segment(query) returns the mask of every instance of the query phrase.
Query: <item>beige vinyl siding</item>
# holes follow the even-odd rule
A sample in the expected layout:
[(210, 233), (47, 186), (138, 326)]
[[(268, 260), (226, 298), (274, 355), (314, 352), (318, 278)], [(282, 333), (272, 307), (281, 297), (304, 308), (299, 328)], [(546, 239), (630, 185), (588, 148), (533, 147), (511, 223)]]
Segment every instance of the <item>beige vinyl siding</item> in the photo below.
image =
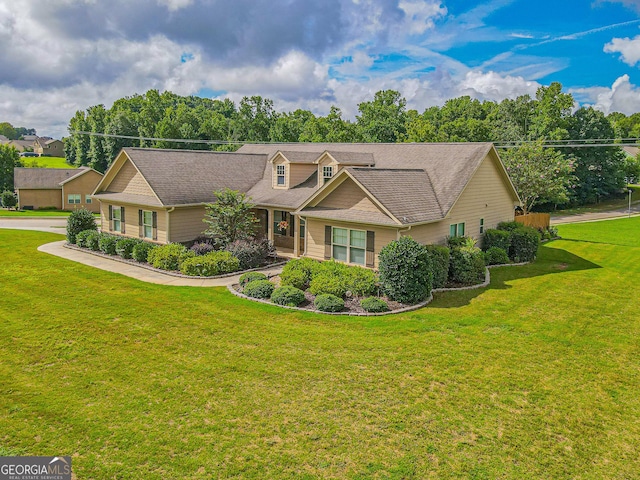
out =
[[(278, 156), (278, 158), (273, 161), (272, 166), (272, 188), (277, 189), (288, 189), (290, 184), (289, 181), (289, 169), (290, 165), (282, 156)], [(283, 165), (285, 169), (285, 185), (277, 185), (277, 165)]]
[[(140, 234), (139, 217), (139, 210), (145, 210), (157, 213), (157, 238), (153, 243), (167, 243), (167, 234), (166, 211), (133, 205), (129, 205), (109, 204), (104, 202), (100, 202), (100, 211), (101, 231), (129, 237), (138, 238), (142, 238)], [(111, 232), (109, 218), (109, 205), (115, 207), (119, 206), (125, 208), (125, 233)], [(150, 242), (153, 240), (147, 239), (143, 239)]]
[(205, 214), (205, 206), (196, 206), (198, 207), (177, 208), (169, 214), (170, 242), (188, 242), (193, 240), (202, 235), (207, 226), (203, 221)]
[(316, 170), (316, 165), (310, 164), (289, 164), (289, 175), (288, 184), (289, 188), (294, 187), (302, 183), (308, 179)]
[(381, 249), (390, 242), (397, 239), (397, 228), (387, 228), (361, 225), (352, 223), (338, 222), (307, 218), (306, 229), (306, 252), (305, 256), (319, 260), (324, 260), (325, 245), (324, 244), (325, 226), (330, 225), (334, 227), (357, 230), (374, 231), (375, 235), (374, 247), (375, 261), (374, 268), (378, 269), (378, 255)]
[(318, 207), (349, 209), (372, 212), (382, 212), (355, 182), (349, 177), (317, 204)]
[(108, 185), (107, 190), (111, 192), (122, 193), (149, 196), (155, 199), (155, 195), (142, 176), (128, 159), (124, 163), (122, 167), (117, 173), (112, 182)]
[(416, 241), (426, 244), (443, 244), (449, 233), (450, 224), (465, 223), (465, 234), (476, 239), (480, 239), (480, 219), (484, 219), (484, 229), (493, 228), (501, 221), (512, 221), (514, 217), (514, 201), (508, 188), (490, 156), (486, 156), (475, 174), (452, 209), (449, 216), (440, 222), (413, 227), (407, 234), (413, 237)]
[[(62, 197), (64, 204), (64, 210), (71, 210), (84, 208), (95, 213), (99, 213), (99, 201), (95, 199), (89, 204), (85, 203), (86, 197), (92, 193), (102, 177), (100, 174), (94, 171), (89, 171), (70, 181), (66, 182), (63, 186)], [(68, 194), (81, 194), (81, 204), (68, 204)]]
[(43, 208), (54, 207), (57, 209), (62, 209), (62, 191), (59, 187), (58, 189), (18, 189), (18, 199), (20, 208), (31, 207), (36, 210)]

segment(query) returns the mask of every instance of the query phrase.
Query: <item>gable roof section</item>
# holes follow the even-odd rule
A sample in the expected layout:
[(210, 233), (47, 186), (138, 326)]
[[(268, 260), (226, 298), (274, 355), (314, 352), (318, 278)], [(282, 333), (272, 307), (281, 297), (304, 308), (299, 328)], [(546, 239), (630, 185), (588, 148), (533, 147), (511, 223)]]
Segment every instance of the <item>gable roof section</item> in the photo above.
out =
[(61, 182), (60, 181), (60, 185), (63, 185), (81, 176), (90, 172), (94, 172), (101, 176), (102, 178), (103, 174), (91, 168), (87, 167), (81, 167), (75, 171), (77, 171), (77, 173), (76, 174), (72, 176)]
[(329, 155), (340, 164), (354, 166), (360, 165), (361, 166), (370, 166), (375, 164), (374, 155), (369, 152), (348, 152), (332, 150), (327, 150), (319, 157), (316, 163), (326, 154)]
[[(223, 152), (130, 148), (124, 148), (116, 160), (120, 160), (122, 153), (140, 173), (159, 201), (152, 203), (167, 206), (193, 205), (215, 201), (214, 190), (225, 188), (246, 192), (263, 177), (267, 156), (263, 154), (242, 154)], [(103, 181), (98, 186), (94, 195), (99, 198), (130, 203), (143, 203), (145, 196), (111, 192), (107, 189), (117, 173), (107, 172)], [(123, 160), (114, 162), (111, 168), (119, 169), (125, 164)]]
[(313, 164), (317, 159), (319, 155), (313, 152), (287, 151), (283, 151), (281, 150), (271, 157), (270, 161), (273, 162), (278, 155), (279, 154), (291, 163), (298, 164)]
[(70, 180), (91, 170), (87, 167), (83, 167), (79, 169), (65, 169), (43, 168), (25, 168), (19, 167), (14, 169), (14, 185), (16, 189), (60, 189), (62, 184)]

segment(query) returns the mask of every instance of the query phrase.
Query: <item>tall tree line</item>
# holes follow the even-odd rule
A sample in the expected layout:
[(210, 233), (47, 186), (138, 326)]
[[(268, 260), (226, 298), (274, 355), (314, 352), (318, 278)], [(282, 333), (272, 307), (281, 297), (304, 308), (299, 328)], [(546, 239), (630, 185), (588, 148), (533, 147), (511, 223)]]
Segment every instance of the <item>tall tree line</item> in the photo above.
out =
[[(450, 99), (442, 107), (430, 107), (421, 113), (406, 108), (406, 101), (399, 92), (391, 90), (378, 91), (372, 100), (360, 103), (355, 121), (344, 120), (341, 110), (334, 106), (326, 116), (316, 116), (311, 111), (299, 109), (292, 112), (277, 112), (271, 99), (258, 96), (244, 97), (237, 105), (229, 99), (214, 100), (191, 96), (184, 97), (168, 92), (161, 93), (155, 90), (117, 100), (109, 110), (98, 104), (78, 113), (69, 121), (69, 132), (81, 131), (138, 137), (131, 139), (71, 134), (65, 141), (65, 151), (68, 162), (77, 166), (86, 165), (103, 172), (122, 147), (135, 146), (160, 148), (234, 150), (238, 146), (175, 142), (171, 139), (265, 142), (478, 142), (558, 141), (594, 139), (611, 143), (612, 147), (596, 148), (564, 148), (551, 152), (556, 160), (566, 160), (571, 166), (572, 176), (563, 178), (564, 194), (539, 198), (539, 203), (591, 203), (619, 192), (637, 167), (637, 160), (628, 160), (612, 140), (640, 136), (640, 113), (628, 116), (616, 112), (608, 116), (590, 107), (576, 108), (572, 94), (563, 93), (561, 84), (554, 83), (539, 88), (534, 98), (528, 95), (498, 102), (477, 100), (467, 96)], [(506, 163), (517, 152), (503, 154)], [(143, 137), (160, 139), (147, 142)]]

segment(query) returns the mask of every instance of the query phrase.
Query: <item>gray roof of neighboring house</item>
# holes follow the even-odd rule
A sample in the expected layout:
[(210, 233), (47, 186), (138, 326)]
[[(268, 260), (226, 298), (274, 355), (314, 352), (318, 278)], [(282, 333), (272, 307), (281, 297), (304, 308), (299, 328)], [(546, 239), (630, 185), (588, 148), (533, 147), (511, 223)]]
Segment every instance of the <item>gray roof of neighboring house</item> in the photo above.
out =
[(633, 157), (637, 157), (638, 153), (639, 153), (640, 149), (639, 147), (634, 147), (626, 146), (622, 148), (624, 152), (628, 155)]
[(0, 143), (5, 143), (9, 141), (8, 137), (5, 136), (0, 134)]
[[(227, 187), (231, 189), (246, 192), (254, 185), (263, 178), (267, 159), (267, 155), (243, 154), (224, 152), (131, 148), (123, 148), (124, 151), (134, 165), (138, 169), (164, 206), (171, 206), (206, 203), (216, 201), (212, 191)], [(114, 194), (107, 191), (96, 195)]]
[(56, 189), (61, 188), (61, 184), (89, 170), (86, 166), (78, 169), (33, 168), (24, 168), (20, 167), (14, 169), (14, 185), (16, 189)]

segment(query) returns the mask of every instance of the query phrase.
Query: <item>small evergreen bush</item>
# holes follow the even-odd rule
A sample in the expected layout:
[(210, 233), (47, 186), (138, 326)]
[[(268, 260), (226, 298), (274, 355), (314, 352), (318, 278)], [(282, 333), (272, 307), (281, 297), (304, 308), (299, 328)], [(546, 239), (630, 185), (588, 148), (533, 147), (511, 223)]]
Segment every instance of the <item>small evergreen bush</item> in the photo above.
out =
[(485, 277), (485, 263), (483, 253), (479, 248), (471, 247), (460, 247), (451, 250), (450, 259), (449, 280), (454, 283), (465, 285), (474, 285), (482, 282)]
[(245, 270), (258, 267), (265, 264), (269, 258), (275, 257), (275, 249), (272, 243), (266, 239), (260, 240), (251, 239), (253, 240), (236, 240), (228, 244), (224, 249), (230, 252), (239, 259), (241, 269)]
[(334, 295), (330, 294), (320, 294), (315, 298), (314, 303), (315, 307), (319, 310), (325, 312), (338, 312), (344, 310), (344, 301), (340, 298)]
[(305, 299), (305, 295), (303, 291), (294, 287), (290, 286), (281, 286), (273, 291), (270, 297), (271, 301), (279, 305), (292, 306), (297, 306), (302, 303)]
[(132, 258), (137, 261), (145, 264), (148, 260), (148, 254), (158, 246), (148, 242), (142, 242), (135, 245), (132, 251)]
[(5, 191), (0, 194), (0, 198), (2, 206), (9, 208), (9, 209), (15, 207), (17, 204), (17, 198), (13, 191)]
[(376, 313), (385, 312), (389, 310), (387, 303), (383, 300), (379, 298), (375, 297), (368, 297), (361, 300), (360, 304), (365, 311), (372, 313)]
[(523, 227), (523, 224), (516, 221), (504, 221), (506, 222), (502, 222), (498, 223), (497, 228), (499, 230), (507, 231), (511, 232), (512, 231), (520, 228)]
[(308, 291), (313, 295), (330, 294), (339, 297), (344, 297), (346, 293), (347, 289), (346, 283), (344, 277), (339, 275), (335, 275), (329, 272), (323, 272), (314, 276), (310, 283)]
[(239, 284), (243, 287), (247, 284), (255, 280), (267, 280), (268, 278), (265, 274), (258, 272), (248, 272), (243, 274), (242, 274), (239, 279)]
[(461, 236), (449, 237), (449, 235), (446, 239), (447, 245), (449, 248), (466, 247), (472, 247), (476, 245), (476, 240), (471, 237), (467, 236)]
[[(288, 282), (284, 285), (288, 284), (294, 286), (303, 290), (307, 288), (313, 276), (321, 270), (321, 264), (319, 261), (302, 257), (304, 258), (292, 259), (283, 267), (282, 273), (280, 274), (281, 282)], [(298, 271), (304, 273), (304, 282), (300, 285), (299, 280), (297, 285), (289, 283), (289, 274), (294, 271)]]
[(428, 250), (410, 237), (406, 236), (391, 242), (381, 249), (379, 256), (379, 268), (380, 282), (383, 290), (390, 299), (405, 303), (417, 303), (427, 298), (430, 294), (433, 282), (431, 259)]
[(360, 297), (374, 294), (376, 290), (377, 278), (376, 274), (371, 270), (365, 268), (354, 266), (350, 266), (346, 271), (342, 278), (347, 291), (349, 291), (355, 296)]
[(116, 255), (116, 244), (120, 237), (102, 233), (99, 239), (99, 249), (104, 253), (110, 255)]
[(436, 245), (426, 245), (425, 247), (429, 253), (431, 258), (431, 264), (433, 280), (433, 288), (444, 288), (448, 280), (450, 250), (446, 246)]
[(485, 260), (486, 265), (499, 265), (508, 264), (510, 261), (506, 250), (495, 246), (490, 248), (484, 252)]
[(240, 261), (229, 252), (225, 251), (215, 251), (201, 256), (191, 256), (182, 260), (180, 266), (180, 270), (183, 274), (193, 276), (212, 276), (221, 275), (233, 272), (238, 271), (240, 267)]
[(521, 228), (511, 231), (511, 246), (509, 252), (509, 257), (516, 263), (533, 261), (536, 256), (540, 241), (540, 236), (538, 232), (535, 228), (525, 226), (521, 226)]
[(102, 235), (100, 232), (96, 231), (92, 231), (85, 239), (85, 246), (93, 251), (99, 251), (100, 249), (99, 245), (100, 239)]
[(192, 251), (198, 256), (204, 255), (213, 251), (214, 251), (214, 247), (211, 243), (201, 242), (197, 242), (192, 245), (190, 249)]
[(115, 252), (121, 257), (125, 259), (131, 259), (134, 247), (142, 241), (134, 238), (120, 238), (116, 243)]
[(76, 244), (76, 235), (85, 230), (97, 230), (97, 224), (94, 215), (86, 209), (80, 209), (72, 211), (68, 218), (66, 230), (68, 243), (72, 244)]
[(179, 270), (182, 262), (188, 258), (195, 256), (195, 254), (187, 249), (184, 245), (177, 243), (171, 243), (166, 245), (162, 245), (148, 252), (147, 262), (153, 266), (153, 267), (170, 271), (175, 270)]
[(270, 298), (275, 288), (274, 284), (266, 280), (255, 280), (250, 282), (244, 287), (242, 292), (246, 295), (253, 298), (265, 299)]
[(291, 286), (301, 290), (304, 290), (308, 288), (308, 276), (304, 271), (300, 270), (292, 270), (286, 271), (282, 270), (284, 271), (279, 275), (280, 279), (280, 284), (284, 286)]
[(87, 248), (86, 240), (93, 232), (97, 232), (94, 230), (85, 230), (81, 232), (79, 232), (76, 236), (76, 244), (78, 247), (82, 247)]
[(511, 241), (511, 231), (494, 229), (487, 229), (483, 235), (482, 248), (486, 251), (494, 247), (500, 248), (508, 252), (510, 247)]

